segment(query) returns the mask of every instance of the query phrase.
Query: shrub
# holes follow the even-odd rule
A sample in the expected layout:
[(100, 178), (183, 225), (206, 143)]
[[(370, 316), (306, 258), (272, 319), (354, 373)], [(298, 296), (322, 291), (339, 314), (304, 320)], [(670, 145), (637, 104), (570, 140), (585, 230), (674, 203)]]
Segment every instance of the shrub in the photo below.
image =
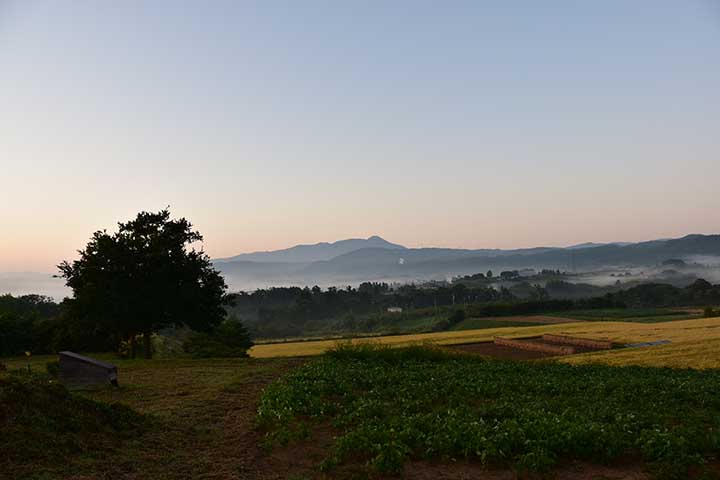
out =
[(704, 317), (709, 318), (717, 316), (720, 316), (720, 310), (716, 310), (711, 307), (706, 307), (704, 310)]
[(254, 345), (245, 326), (239, 320), (226, 320), (211, 333), (197, 332), (190, 335), (183, 345), (184, 350), (195, 358), (230, 357), (247, 357), (247, 350)]
[(448, 319), (449, 323), (453, 326), (454, 326), (460, 323), (465, 320), (465, 311), (461, 309), (459, 309), (452, 313)]
[(46, 363), (46, 370), (48, 374), (52, 377), (56, 378), (59, 376), (60, 370), (60, 366), (59, 361), (51, 361)]
[(464, 310), (458, 309), (453, 312), (449, 317), (438, 322), (433, 326), (433, 331), (443, 331), (448, 330), (457, 325), (465, 320), (466, 316)]

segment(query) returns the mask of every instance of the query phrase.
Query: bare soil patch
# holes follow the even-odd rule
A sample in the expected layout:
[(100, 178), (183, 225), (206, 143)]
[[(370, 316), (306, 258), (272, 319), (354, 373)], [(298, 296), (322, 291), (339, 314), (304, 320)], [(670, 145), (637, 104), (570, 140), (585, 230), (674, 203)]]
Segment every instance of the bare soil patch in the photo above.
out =
[(528, 360), (551, 357), (555, 355), (548, 353), (514, 348), (502, 345), (498, 345), (492, 342), (482, 342), (478, 343), (454, 345), (448, 347), (470, 353), (496, 358), (514, 360)]
[[(508, 345), (503, 345), (492, 342), (478, 342), (476, 343), (463, 344), (448, 346), (451, 348), (474, 354), (487, 356), (495, 358), (515, 360), (529, 360), (552, 357), (558, 356), (560, 354), (549, 351), (534, 350), (531, 348), (518, 348)], [(523, 344), (532, 344), (541, 346), (558, 347), (568, 347), (567, 343), (560, 341), (556, 341), (538, 336), (534, 337), (518, 339), (512, 339), (512, 343)], [(597, 351), (598, 349), (593, 347), (582, 345), (572, 345), (575, 354)]]

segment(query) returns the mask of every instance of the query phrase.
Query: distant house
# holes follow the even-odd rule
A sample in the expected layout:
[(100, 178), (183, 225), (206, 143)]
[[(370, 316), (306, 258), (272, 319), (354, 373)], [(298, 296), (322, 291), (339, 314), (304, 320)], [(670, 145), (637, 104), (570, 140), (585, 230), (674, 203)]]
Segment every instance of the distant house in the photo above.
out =
[(403, 311), (404, 310), (400, 307), (388, 307), (387, 310), (388, 313), (402, 313)]

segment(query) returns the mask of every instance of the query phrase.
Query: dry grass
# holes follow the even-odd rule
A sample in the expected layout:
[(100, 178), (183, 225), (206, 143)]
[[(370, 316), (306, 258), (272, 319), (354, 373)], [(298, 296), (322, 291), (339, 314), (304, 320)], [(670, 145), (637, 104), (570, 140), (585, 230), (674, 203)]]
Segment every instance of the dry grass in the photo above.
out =
[(705, 369), (720, 368), (720, 338), (683, 341), (666, 345), (647, 347), (630, 348), (621, 350), (591, 353), (566, 357), (561, 359), (562, 362), (576, 365), (598, 363), (616, 366), (634, 365), (643, 366)]
[[(401, 346), (426, 342), (445, 345), (490, 341), (496, 336), (512, 338), (541, 335), (545, 333), (566, 334), (579, 337), (607, 340), (620, 343), (635, 343), (659, 340), (670, 340), (672, 344), (665, 346), (650, 347), (628, 350), (620, 350), (570, 357), (562, 360), (575, 363), (598, 362), (616, 365), (638, 364), (644, 365), (706, 368), (720, 367), (720, 317), (677, 321), (659, 323), (597, 322), (584, 322), (528, 327), (514, 327), (378, 337), (371, 341), (396, 346)], [(253, 357), (259, 358), (320, 355), (336, 344), (335, 340), (297, 342), (256, 346), (250, 351)], [(367, 342), (367, 339), (355, 339), (352, 343)]]

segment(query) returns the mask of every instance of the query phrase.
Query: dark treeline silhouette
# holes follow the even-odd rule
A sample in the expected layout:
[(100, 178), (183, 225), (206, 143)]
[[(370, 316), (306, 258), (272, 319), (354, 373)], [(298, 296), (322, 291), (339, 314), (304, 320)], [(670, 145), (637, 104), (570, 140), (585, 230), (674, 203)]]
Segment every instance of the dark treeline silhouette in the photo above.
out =
[[(469, 288), (461, 284), (450, 287), (429, 288), (406, 285), (393, 289), (386, 283), (365, 282), (354, 288), (349, 286), (341, 289), (333, 287), (324, 290), (316, 286), (311, 288), (287, 287), (263, 289), (250, 293), (241, 292), (232, 296), (234, 306), (229, 310), (247, 322), (252, 333), (258, 337), (281, 337), (302, 335), (309, 331), (326, 330), (364, 331), (371, 330), (375, 326), (372, 318), (356, 319), (370, 315), (384, 315), (389, 307), (398, 307), (405, 310), (437, 308), (455, 305), (518, 300), (505, 289), (498, 290), (489, 287)], [(336, 321), (334, 326), (331, 321)]]
[(62, 323), (60, 319), (61, 307), (50, 298), (39, 295), (28, 295), (17, 297), (8, 294), (0, 297), (0, 356), (7, 356), (20, 354), (25, 351), (49, 353), (55, 349), (57, 340), (62, 343), (59, 337)]
[[(231, 294), (234, 305), (226, 305), (226, 315), (243, 321), (255, 338), (274, 338), (300, 336), (316, 331), (344, 334), (384, 331), (391, 332), (398, 321), (435, 315), (442, 317), (430, 330), (450, 328), (462, 318), (525, 315), (581, 309), (608, 308), (635, 308), (688, 306), (703, 307), (720, 305), (720, 285), (714, 285), (704, 280), (699, 280), (686, 287), (680, 288), (665, 284), (645, 284), (595, 297), (579, 299), (548, 298), (542, 287), (535, 286), (536, 298), (520, 299), (506, 289), (497, 290), (489, 287), (469, 288), (463, 285), (429, 288), (408, 285), (393, 289), (385, 283), (365, 283), (356, 288), (270, 288), (248, 293)], [(78, 321), (68, 303), (56, 304), (46, 297), (35, 295), (17, 297), (0, 295), (0, 356), (17, 355), (29, 350), (35, 353), (50, 353), (65, 349), (84, 351), (117, 351), (117, 337), (110, 332), (85, 328), (86, 320)], [(194, 339), (191, 353), (197, 356), (210, 355), (218, 340), (201, 336)], [(403, 308), (402, 314), (388, 313), (389, 306)]]
[[(524, 315), (582, 309), (641, 307), (706, 306), (720, 303), (720, 285), (713, 285), (702, 279), (687, 287), (680, 288), (664, 284), (646, 284), (602, 295), (585, 298), (562, 297), (563, 290), (554, 284), (548, 289), (532, 284), (521, 298), (506, 288), (479, 287), (469, 288), (462, 284), (432, 288), (407, 285), (394, 289), (383, 283), (363, 283), (358, 288), (330, 289), (293, 287), (264, 289), (249, 293), (233, 294), (235, 306), (229, 307), (231, 312), (244, 320), (256, 338), (274, 338), (300, 336), (318, 332), (329, 333), (360, 333), (378, 331), (395, 331), (394, 324), (401, 320), (431, 316), (435, 313), (446, 315), (462, 307), (467, 317), (480, 317)], [(404, 312), (400, 315), (387, 312), (388, 307), (400, 307)]]

